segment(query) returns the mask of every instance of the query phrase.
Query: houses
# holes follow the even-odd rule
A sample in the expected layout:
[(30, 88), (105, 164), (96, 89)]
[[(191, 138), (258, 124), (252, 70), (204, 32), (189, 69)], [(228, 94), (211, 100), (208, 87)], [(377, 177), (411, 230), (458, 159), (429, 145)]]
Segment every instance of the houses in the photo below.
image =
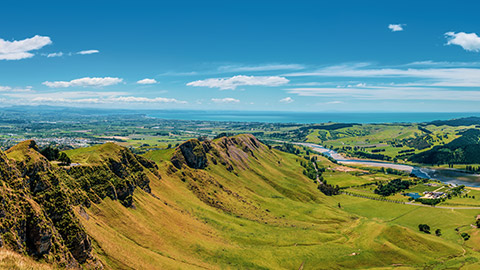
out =
[(423, 196), (420, 198), (431, 199), (436, 199), (441, 198), (446, 196), (447, 195), (443, 192), (426, 191), (424, 193), (423, 191)]
[(423, 185), (431, 187), (436, 187), (440, 185), (436, 183), (435, 183), (426, 183)]

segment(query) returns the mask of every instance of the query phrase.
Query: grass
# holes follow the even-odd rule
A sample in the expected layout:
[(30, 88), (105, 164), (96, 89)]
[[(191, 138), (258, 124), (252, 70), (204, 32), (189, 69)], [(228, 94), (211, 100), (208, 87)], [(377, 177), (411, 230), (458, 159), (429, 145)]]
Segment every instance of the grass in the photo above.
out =
[[(400, 151), (414, 149), (404, 143), (402, 147), (395, 147), (391, 144), (397, 144), (406, 139), (412, 139), (426, 134), (424, 131), (420, 130), (417, 124), (406, 125), (394, 124), (365, 124), (331, 131), (317, 130), (312, 130), (306, 137), (306, 142), (319, 143), (331, 147), (337, 148), (350, 147), (355, 147), (364, 148), (364, 151), (372, 153), (372, 149), (385, 150), (379, 153), (393, 158), (398, 155), (401, 155)], [(431, 147), (423, 149), (415, 149), (415, 153), (419, 153), (430, 149), (435, 146), (446, 144), (458, 137), (458, 131), (467, 128), (471, 128), (474, 126), (449, 127), (451, 126), (436, 126), (431, 125), (424, 127), (432, 132), (430, 135), (433, 139)]]
[[(151, 195), (137, 188), (134, 193), (134, 207), (128, 208), (108, 198), (86, 210), (89, 217), (78, 216), (93, 240), (94, 253), (109, 269), (297, 269), (303, 264), (305, 269), (326, 269), (353, 268), (386, 269), (399, 265), (405, 268), (440, 268), (444, 265), (453, 268), (477, 266), (480, 256), (477, 252), (480, 235), (470, 229), (479, 210), (451, 210), (391, 203), (343, 195), (329, 197), (318, 191), (316, 183), (303, 175), (299, 157), (262, 146), (245, 157), (245, 145), (226, 145), (214, 140), (213, 146), (233, 166), (231, 172), (220, 162), (214, 165), (210, 157), (209, 164), (204, 171), (187, 168), (174, 172), (167, 168), (174, 149), (150, 151), (143, 156), (158, 163), (161, 178), (150, 181)], [(319, 163), (328, 170), (323, 175), (329, 184), (345, 187), (395, 179), (400, 176), (370, 173), (332, 163), (324, 158), (319, 158)], [(73, 161), (87, 165), (98, 163), (121, 150), (118, 145), (106, 144), (87, 148), (66, 151)], [(417, 231), (420, 223), (428, 224), (433, 229), (442, 229), (442, 236), (428, 235)], [(374, 186), (348, 188), (352, 192), (378, 196), (373, 193)], [(464, 243), (455, 228), (472, 234), (471, 242)], [(398, 193), (387, 198), (394, 200), (408, 200)], [(239, 141), (249, 143), (248, 137), (238, 136)], [(480, 191), (469, 190), (473, 194), (480, 199)], [(430, 188), (425, 186), (414, 186), (412, 190)], [(462, 247), (467, 251), (464, 257)]]
[(0, 248), (0, 269), (21, 270), (47, 270), (58, 269), (51, 265), (44, 263), (37, 262), (30, 258), (6, 249)]
[[(125, 208), (115, 201), (106, 200), (88, 209), (90, 220), (81, 219), (95, 241), (97, 254), (111, 268), (200, 269), (298, 269), (303, 262), (305, 269), (360, 268), (378, 268), (401, 264), (406, 267), (415, 268), (438, 264), (443, 261), (454, 266), (464, 264), (466, 259), (458, 257), (462, 252), (462, 243), (454, 229), (459, 226), (472, 223), (475, 211), (453, 211), (375, 201), (343, 195), (328, 198), (317, 190), (315, 182), (303, 176), (298, 157), (277, 151), (264, 150), (255, 152), (256, 158), (251, 158), (246, 165), (239, 161), (233, 162), (234, 172), (227, 171), (223, 165), (209, 165), (206, 170), (183, 169), (184, 177), (181, 172), (167, 174), (165, 164), (174, 150), (157, 150), (144, 155), (159, 163), (162, 179), (151, 183), (153, 196), (142, 191), (134, 192), (135, 209)], [(396, 177), (392, 175), (370, 174), (355, 176), (353, 172), (326, 171), (327, 181), (344, 185), (357, 184)], [(435, 228), (441, 228), (445, 235), (441, 237), (419, 233), (417, 227), (419, 223), (426, 223)], [(205, 203), (203, 195), (221, 203), (221, 208), (212, 207)], [(324, 165), (333, 168), (337, 165), (322, 161)], [(373, 192), (366, 187), (364, 192)]]

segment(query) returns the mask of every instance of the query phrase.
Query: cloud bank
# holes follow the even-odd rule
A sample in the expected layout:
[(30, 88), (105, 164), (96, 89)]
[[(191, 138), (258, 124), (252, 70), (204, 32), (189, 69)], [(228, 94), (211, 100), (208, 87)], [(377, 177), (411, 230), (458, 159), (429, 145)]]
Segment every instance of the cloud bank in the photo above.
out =
[(230, 104), (235, 103), (239, 103), (240, 101), (240, 100), (232, 98), (212, 98), (211, 101), (215, 103), (225, 103), (223, 104), (228, 103)]
[(42, 84), (52, 88), (56, 88), (79, 87), (101, 87), (113, 85), (123, 82), (123, 79), (114, 77), (86, 77), (82, 78), (76, 79), (69, 81), (56, 81), (52, 82), (48, 81), (43, 82)]
[(283, 77), (275, 76), (252, 76), (239, 75), (228, 78), (212, 78), (203, 80), (199, 80), (187, 83), (187, 86), (218, 88), (221, 90), (233, 90), (240, 86), (279, 86), (287, 84), (289, 80)]
[(17, 60), (34, 57), (34, 55), (31, 51), (37, 50), (42, 48), (47, 45), (52, 44), (52, 42), (50, 38), (46, 36), (42, 36), (36, 35), (36, 36), (22, 40), (14, 41), (6, 41), (0, 38), (0, 60)]

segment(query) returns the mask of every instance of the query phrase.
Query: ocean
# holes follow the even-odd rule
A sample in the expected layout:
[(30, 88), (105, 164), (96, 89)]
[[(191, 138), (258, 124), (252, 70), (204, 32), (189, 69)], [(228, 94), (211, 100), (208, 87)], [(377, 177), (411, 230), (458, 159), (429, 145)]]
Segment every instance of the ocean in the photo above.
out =
[(143, 111), (148, 116), (162, 119), (179, 120), (221, 121), (232, 122), (253, 122), (276, 123), (324, 123), (328, 122), (347, 123), (414, 123), (427, 122), (437, 120), (446, 120), (472, 116), (476, 116), (480, 117), (480, 112), (470, 113), (460, 112), (462, 113), (448, 113), (444, 112), (432, 113), (377, 113), (336, 113), (314, 112), (280, 112), (258, 111), (215, 111), (171, 110), (157, 110), (155, 111)]

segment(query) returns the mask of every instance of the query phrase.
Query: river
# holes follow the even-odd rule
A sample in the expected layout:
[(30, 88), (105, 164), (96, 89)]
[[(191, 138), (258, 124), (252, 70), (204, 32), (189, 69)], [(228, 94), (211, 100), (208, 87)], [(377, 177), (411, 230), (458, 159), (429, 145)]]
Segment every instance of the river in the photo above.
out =
[(418, 177), (426, 178), (434, 180), (438, 180), (444, 183), (448, 184), (463, 185), (473, 187), (480, 187), (480, 174), (471, 174), (452, 169), (440, 168), (422, 167), (388, 162), (348, 158), (340, 154), (333, 150), (329, 149), (317, 144), (307, 143), (297, 143), (295, 144), (306, 146), (312, 148), (314, 151), (322, 153), (334, 159), (341, 164), (350, 165), (363, 165), (388, 168), (405, 171), (413, 174)]

